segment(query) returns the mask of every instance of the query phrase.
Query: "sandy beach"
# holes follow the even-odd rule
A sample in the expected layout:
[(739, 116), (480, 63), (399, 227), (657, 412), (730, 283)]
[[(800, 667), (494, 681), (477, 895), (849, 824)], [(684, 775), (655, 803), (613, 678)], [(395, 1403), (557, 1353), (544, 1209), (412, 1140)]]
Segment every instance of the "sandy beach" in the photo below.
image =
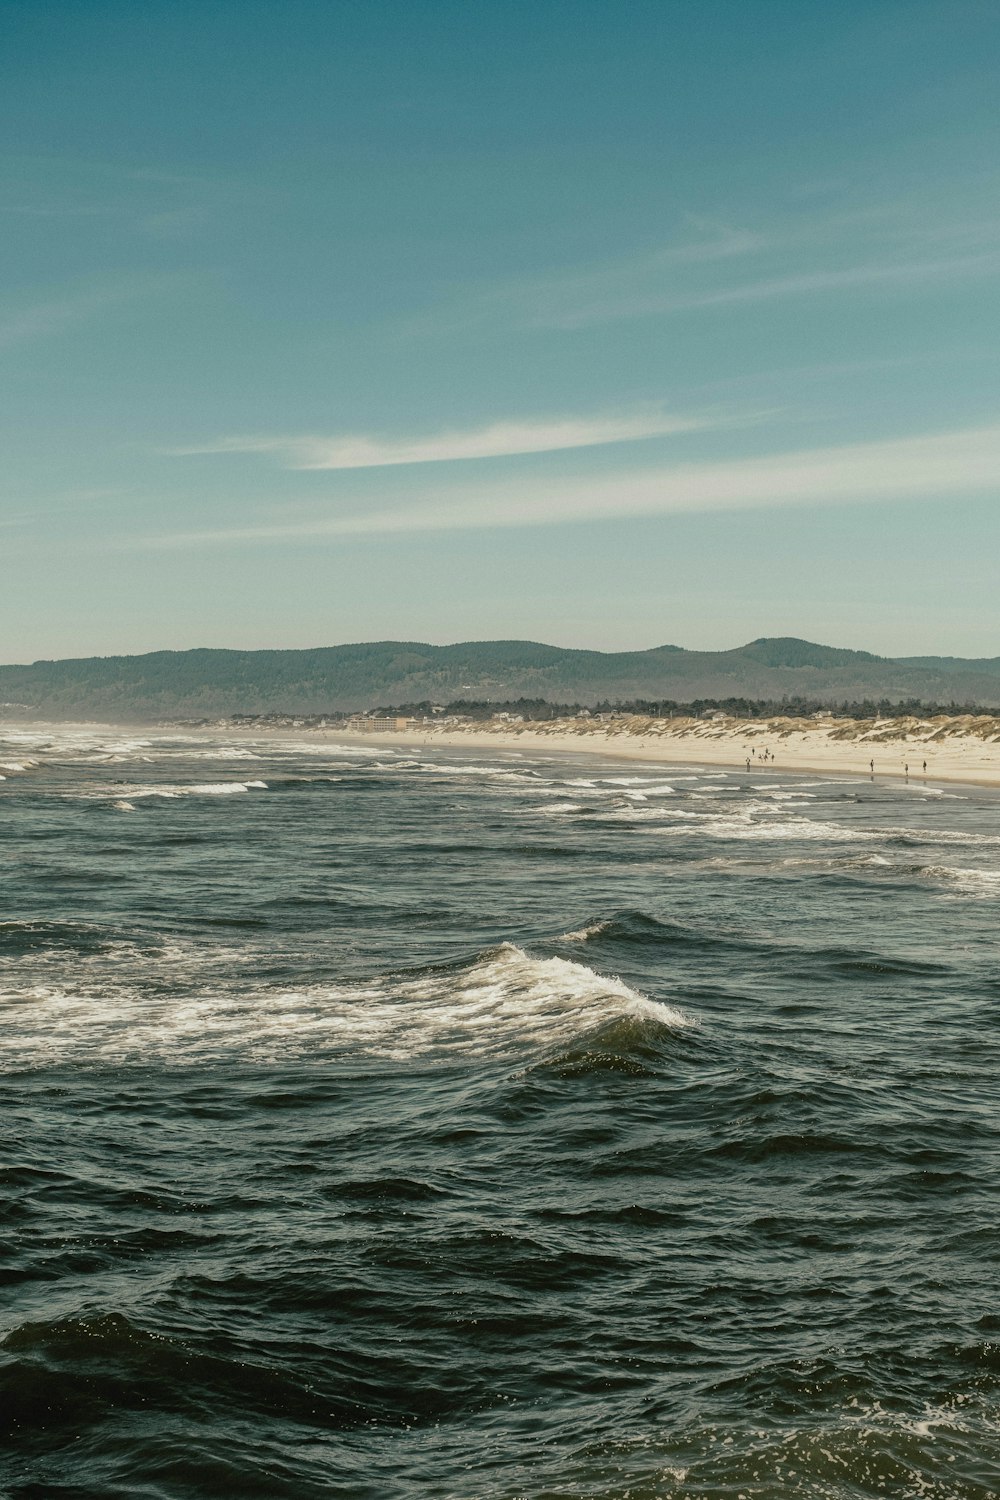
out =
[(445, 724), (377, 734), (338, 730), (355, 738), (391, 745), (433, 745), (515, 751), (603, 754), (609, 757), (668, 763), (717, 765), (770, 772), (816, 772), (1000, 786), (1000, 717), (942, 716), (930, 719), (858, 720), (776, 718), (767, 720), (623, 718), (604, 723), (590, 719), (564, 719), (532, 724), (504, 723), (494, 726)]

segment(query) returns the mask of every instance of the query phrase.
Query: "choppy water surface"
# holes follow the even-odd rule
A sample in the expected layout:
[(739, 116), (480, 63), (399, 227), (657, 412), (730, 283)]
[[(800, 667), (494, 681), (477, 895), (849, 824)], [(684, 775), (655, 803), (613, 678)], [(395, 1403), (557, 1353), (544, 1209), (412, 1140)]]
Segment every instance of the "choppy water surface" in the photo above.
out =
[(497, 754), (373, 749), (314, 739), (263, 740), (0, 728), (0, 1128), (3, 1134), (0, 1492), (9, 1497), (453, 1497), (457, 1500), (920, 1496), (928, 1500), (982, 1500), (1000, 1493), (1000, 961), (1000, 800), (984, 791)]

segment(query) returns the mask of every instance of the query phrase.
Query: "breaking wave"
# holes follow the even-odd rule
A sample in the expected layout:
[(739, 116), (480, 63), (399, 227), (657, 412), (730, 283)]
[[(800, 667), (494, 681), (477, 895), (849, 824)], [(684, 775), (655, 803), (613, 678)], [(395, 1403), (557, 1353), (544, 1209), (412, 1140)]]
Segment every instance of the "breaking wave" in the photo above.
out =
[(755, 815), (754, 810), (744, 810), (734, 815), (710, 814), (697, 815), (695, 821), (677, 820), (655, 831), (664, 835), (676, 836), (694, 834), (702, 834), (712, 838), (739, 841), (823, 841), (837, 843), (873, 841), (881, 837), (880, 833), (802, 817), (783, 817), (781, 807), (770, 807), (765, 810), (770, 816)]
[(123, 987), (81, 993), (54, 985), (35, 984), (0, 997), (5, 1024), (0, 1035), (0, 1065), (8, 1070), (72, 1063), (204, 1062), (233, 1057), (268, 1063), (317, 1056), (358, 1055), (401, 1061), (437, 1054), (444, 1058), (504, 1056), (525, 1049), (561, 1047), (584, 1034), (625, 1018), (676, 1029), (693, 1024), (677, 1008), (645, 997), (619, 979), (558, 957), (537, 958), (506, 942), (461, 967), (391, 975), (362, 984), (201, 991), (169, 996)]
[(1000, 871), (930, 864), (919, 868), (919, 873), (927, 878), (938, 880), (958, 888), (964, 894), (982, 897), (1000, 898)]
[(268, 783), (260, 780), (209, 783), (120, 785), (113, 788), (110, 793), (106, 789), (99, 792), (92, 790), (80, 794), (86, 799), (100, 798), (104, 800), (111, 796), (112, 805), (120, 810), (135, 811), (134, 802), (140, 800), (158, 799), (173, 800), (197, 796), (225, 796), (238, 795), (257, 790), (268, 790)]

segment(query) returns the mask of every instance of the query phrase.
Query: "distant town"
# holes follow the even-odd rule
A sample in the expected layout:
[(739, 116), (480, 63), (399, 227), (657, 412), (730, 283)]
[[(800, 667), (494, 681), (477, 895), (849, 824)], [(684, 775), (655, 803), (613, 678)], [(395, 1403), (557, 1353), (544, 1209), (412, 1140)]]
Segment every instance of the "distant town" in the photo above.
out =
[(786, 697), (779, 699), (698, 699), (687, 702), (642, 699), (599, 703), (591, 707), (532, 698), (502, 701), (458, 699), (441, 705), (428, 701), (398, 705), (383, 705), (360, 711), (335, 711), (318, 714), (272, 712), (234, 714), (225, 718), (171, 719), (170, 723), (201, 727), (224, 724), (243, 729), (264, 728), (339, 729), (357, 733), (418, 732), (423, 728), (480, 724), (525, 725), (577, 718), (602, 723), (628, 719), (730, 719), (765, 720), (781, 717), (797, 719), (871, 721), (896, 719), (968, 716), (996, 716), (992, 708), (975, 704), (929, 703), (916, 699), (894, 702), (887, 699), (848, 701), (834, 705), (813, 699)]

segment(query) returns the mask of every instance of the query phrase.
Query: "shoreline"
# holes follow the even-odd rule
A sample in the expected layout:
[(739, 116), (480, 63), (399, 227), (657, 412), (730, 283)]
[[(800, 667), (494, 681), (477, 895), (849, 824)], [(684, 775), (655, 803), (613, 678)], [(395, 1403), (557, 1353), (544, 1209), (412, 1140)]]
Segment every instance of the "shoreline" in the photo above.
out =
[(699, 765), (746, 771), (748, 758), (750, 773), (843, 775), (913, 783), (938, 782), (1000, 787), (1000, 742), (959, 728), (960, 720), (941, 725), (931, 721), (925, 733), (887, 734), (885, 724), (867, 730), (855, 721), (835, 721), (834, 737), (823, 727), (795, 721), (632, 721), (612, 729), (602, 726), (572, 727), (565, 721), (551, 721), (552, 727), (506, 725), (501, 729), (453, 726), (372, 733), (346, 729), (311, 731), (353, 742), (416, 748), (440, 747), (604, 756), (609, 759), (664, 764)]
[(447, 748), (512, 753), (594, 756), (616, 761), (666, 765), (695, 765), (745, 771), (779, 775), (816, 774), (901, 782), (961, 784), (1000, 788), (1000, 718), (942, 717), (929, 720), (715, 720), (625, 718), (608, 724), (591, 720), (558, 720), (491, 727), (473, 723), (412, 726), (400, 731), (366, 731), (342, 725), (217, 723), (0, 720), (0, 732), (80, 730), (116, 730), (138, 735), (176, 734), (237, 740), (302, 736), (315, 740), (403, 749)]

